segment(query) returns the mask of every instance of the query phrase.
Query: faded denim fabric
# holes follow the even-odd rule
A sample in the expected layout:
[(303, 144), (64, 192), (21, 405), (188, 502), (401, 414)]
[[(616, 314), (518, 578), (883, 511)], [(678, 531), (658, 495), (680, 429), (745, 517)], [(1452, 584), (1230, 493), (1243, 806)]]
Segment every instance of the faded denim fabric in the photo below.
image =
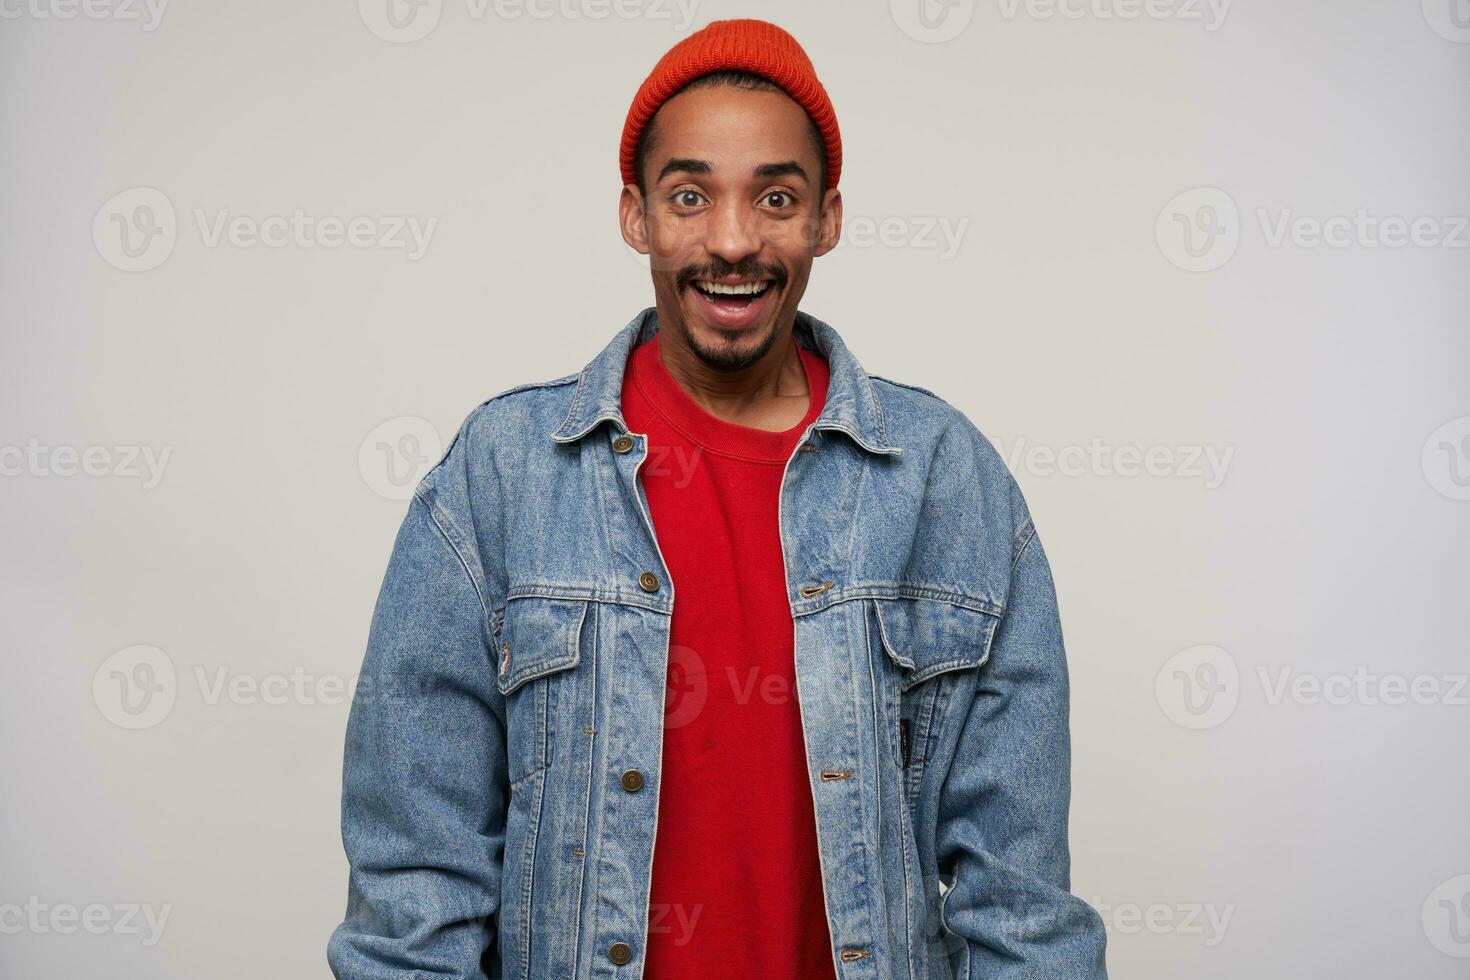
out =
[[(647, 446), (620, 415), (620, 388), (629, 351), (659, 328), (652, 308), (637, 315), (580, 374), (509, 389), (474, 410), (410, 503), (382, 586), (347, 731), (342, 818), (350, 875), (346, 916), (327, 946), (334, 975), (355, 980), (443, 977), (581, 980), (642, 976), (660, 773), (670, 615), (675, 599), (637, 477)], [(1104, 980), (1104, 927), (1098, 913), (1070, 893), (1068, 678), (1052, 575), (1020, 491), (996, 452), (963, 414), (930, 392), (865, 373), (832, 327), (800, 313), (795, 337), (830, 363), (827, 404), (785, 466), (779, 517), (795, 636), (796, 675), (834, 962), (840, 980)], [(619, 778), (629, 768), (644, 774), (643, 788), (629, 792)], [(729, 772), (760, 793), (760, 771)], [(626, 964), (609, 955), (616, 942), (631, 948)]]

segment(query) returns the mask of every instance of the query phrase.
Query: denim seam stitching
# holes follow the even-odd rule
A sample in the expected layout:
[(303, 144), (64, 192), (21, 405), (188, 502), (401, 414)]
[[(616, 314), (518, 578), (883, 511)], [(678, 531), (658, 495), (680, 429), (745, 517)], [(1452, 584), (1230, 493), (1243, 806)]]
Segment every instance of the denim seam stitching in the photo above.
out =
[[(541, 833), (545, 800), (545, 782), (543, 778), (534, 789), (534, 819), (528, 828), (526, 848), (523, 857), (524, 866), (522, 892), (522, 936), (521, 951), (522, 964), (521, 976), (529, 980), (529, 968), (531, 959), (532, 919), (535, 878), (535, 863)], [(544, 766), (533, 774), (541, 774), (545, 772)]]
[(875, 428), (879, 435), (882, 445), (891, 446), (886, 430), (885, 421), (881, 404), (874, 389), (870, 376), (865, 371), (859, 374), (865, 392), (873, 408)]
[[(580, 654), (580, 638), (585, 623), (588, 599), (568, 600), (569, 601), (580, 602), (582, 606), (581, 614), (577, 619), (574, 627), (567, 630), (566, 651), (555, 656), (539, 660), (523, 666), (503, 680), (501, 693), (507, 696), (526, 683), (558, 672), (577, 665)], [(501, 679), (497, 677), (497, 683), (502, 684)]]
[(903, 892), (905, 919), (905, 955), (910, 980), (916, 980), (914, 965), (914, 952), (912, 940), (914, 932), (914, 904), (911, 898), (911, 890), (916, 896), (922, 891), (923, 874), (917, 875), (919, 881), (915, 882), (915, 868), (910, 864), (907, 838), (913, 836), (906, 801), (905, 774), (901, 768), (899, 782), (900, 798), (898, 810), (898, 830), (901, 854), (904, 870), (904, 883)]
[[(883, 811), (883, 794), (885, 761), (883, 757), (885, 752), (892, 753), (892, 740), (888, 735), (892, 719), (887, 716), (887, 706), (882, 696), (870, 696), (868, 700), (871, 707), (871, 720), (875, 730), (883, 729), (884, 735), (880, 744), (874, 744), (875, 765), (874, 770), (875, 801), (874, 809), (876, 850), (880, 861), (879, 873), (881, 881), (884, 870), (881, 866), (884, 836)], [(871, 647), (871, 638), (867, 636), (866, 621), (863, 622), (865, 643), (864, 656), (868, 666), (870, 690), (878, 683), (879, 676), (883, 675), (885, 686), (887, 681), (886, 672), (878, 669)], [(892, 917), (886, 889), (880, 887), (877, 892), (881, 908), (881, 921), (887, 921)], [(907, 923), (907, 898), (905, 893), (905, 920)], [(860, 614), (866, 616), (866, 607), (859, 607)]]
[(967, 611), (999, 618), (1003, 615), (1003, 606), (990, 600), (971, 595), (923, 586), (917, 586), (900, 583), (872, 583), (858, 587), (825, 590), (821, 598), (796, 603), (793, 607), (793, 615), (798, 616), (813, 614), (838, 603), (868, 598), (883, 599), (927, 599), (940, 601)]
[(880, 381), (894, 386), (919, 392), (927, 395), (943, 403), (948, 404), (943, 397), (931, 390), (918, 385), (897, 380), (893, 378), (872, 372), (867, 372), (869, 378), (876, 381)]
[(543, 583), (531, 583), (511, 587), (507, 592), (507, 598), (541, 598), (589, 601), (638, 607), (663, 614), (669, 614), (668, 604), (649, 600), (646, 596), (619, 588), (606, 588), (591, 586), (568, 586)]
[(871, 457), (865, 456), (859, 478), (858, 486), (855, 494), (849, 531), (844, 558), (850, 569), (852, 564), (859, 522), (855, 517), (860, 513), (864, 492), (867, 486), (869, 473), (872, 463)]
[[(615, 525), (611, 515), (608, 496), (605, 485), (608, 480), (608, 473), (603, 456), (603, 451), (595, 446), (591, 456), (591, 463), (594, 471), (593, 488), (603, 515), (600, 530), (605, 551), (607, 567), (611, 567), (615, 553), (612, 542), (610, 528)], [(615, 464), (612, 468), (614, 480), (618, 477)]]
[(439, 536), (452, 551), (463, 569), (481, 606), (484, 623), (489, 624), (492, 618), (489, 604), (482, 588), (459, 544), (444, 525), (454, 526), (452, 519), (444, 509), (438, 505), (432, 490), (421, 484), (415, 491), (415, 496), (425, 507), (428, 515)]
[(1018, 547), (1013, 544), (1013, 557), (1010, 570), (1013, 572), (1036, 536), (1034, 521), (1028, 516), (1022, 526), (1017, 532), (1015, 540), (1020, 542)]
[[(563, 421), (552, 434), (553, 438), (557, 436), (563, 436), (570, 441), (573, 435), (567, 432), (570, 425), (579, 415), (582, 398), (587, 382), (587, 372), (585, 368), (577, 373), (575, 386), (572, 397), (571, 405)], [(582, 434), (590, 430), (590, 426)], [(590, 425), (596, 425), (595, 421)]]
[(597, 653), (600, 642), (601, 618), (601, 609), (590, 609), (593, 618), (591, 639), (588, 646), (589, 666), (587, 673), (592, 707), (592, 733), (588, 736), (587, 749), (587, 777), (584, 786), (584, 799), (581, 850), (577, 865), (575, 897), (573, 911), (571, 953), (569, 973), (575, 974), (578, 966), (582, 925), (583, 896), (586, 888), (588, 853), (590, 846), (591, 812), (596, 745), (596, 709), (598, 693), (597, 685), (598, 663)]

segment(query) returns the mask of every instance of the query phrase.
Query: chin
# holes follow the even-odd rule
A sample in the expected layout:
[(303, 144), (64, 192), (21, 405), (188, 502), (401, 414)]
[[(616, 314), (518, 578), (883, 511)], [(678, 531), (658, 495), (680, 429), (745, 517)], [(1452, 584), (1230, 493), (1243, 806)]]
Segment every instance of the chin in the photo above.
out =
[(700, 315), (700, 310), (686, 312), (686, 333), (689, 346), (702, 362), (714, 370), (727, 371), (743, 370), (756, 362), (769, 351), (775, 340), (777, 332), (777, 318), (774, 311), (751, 323), (733, 329)]

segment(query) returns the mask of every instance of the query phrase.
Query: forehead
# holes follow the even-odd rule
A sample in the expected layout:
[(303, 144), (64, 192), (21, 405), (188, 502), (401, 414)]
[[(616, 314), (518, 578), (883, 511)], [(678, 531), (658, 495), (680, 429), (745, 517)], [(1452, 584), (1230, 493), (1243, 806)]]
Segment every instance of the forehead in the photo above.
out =
[(679, 157), (709, 162), (716, 177), (749, 177), (756, 166), (793, 160), (802, 164), (809, 174), (814, 175), (818, 161), (808, 116), (800, 106), (783, 91), (741, 89), (729, 86), (715, 86), (682, 92), (665, 103), (654, 117), (655, 136), (648, 160), (650, 178), (655, 178), (664, 161)]

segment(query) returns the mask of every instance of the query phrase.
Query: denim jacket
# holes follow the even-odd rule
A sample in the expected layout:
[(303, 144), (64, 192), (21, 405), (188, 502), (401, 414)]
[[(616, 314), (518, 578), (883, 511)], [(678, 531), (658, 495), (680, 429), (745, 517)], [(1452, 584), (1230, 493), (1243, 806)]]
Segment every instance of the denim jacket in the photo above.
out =
[[(334, 975), (355, 980), (443, 977), (578, 980), (642, 977), (659, 788), (670, 618), (675, 596), (637, 476), (648, 447), (623, 421), (619, 395), (629, 352), (659, 328), (652, 308), (634, 317), (580, 373), (505, 390), (474, 410), (411, 499), (381, 588), (347, 729), (341, 823), (350, 870), (346, 915), (327, 946)], [(1018, 487), (994, 449), (961, 412), (927, 390), (867, 374), (831, 326), (799, 312), (795, 339), (829, 361), (827, 403), (785, 465), (779, 505), (797, 685), (833, 962), (838, 980), (1103, 980), (1105, 934), (1099, 914), (1069, 892), (1069, 746), (1067, 669), (1050, 567)], [(730, 772), (759, 793), (761, 774)]]

